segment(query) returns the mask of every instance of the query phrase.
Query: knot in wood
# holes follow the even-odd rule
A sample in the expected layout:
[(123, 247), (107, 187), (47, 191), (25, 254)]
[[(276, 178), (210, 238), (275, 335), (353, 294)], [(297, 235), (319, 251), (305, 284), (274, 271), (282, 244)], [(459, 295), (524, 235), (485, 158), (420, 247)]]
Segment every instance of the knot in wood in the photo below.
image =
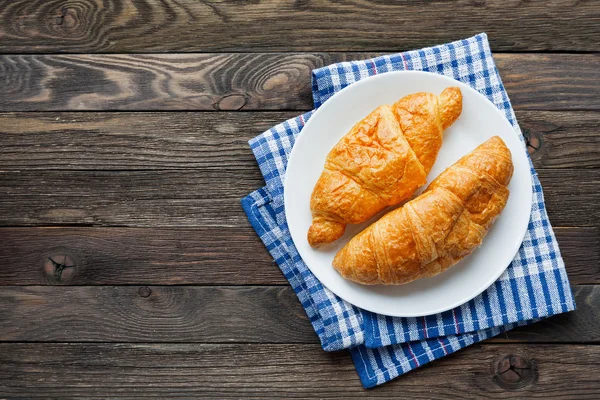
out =
[(539, 152), (542, 147), (543, 143), (542, 137), (536, 132), (528, 129), (524, 129), (523, 134), (526, 144), (527, 150), (530, 156), (533, 157)]
[(510, 354), (503, 357), (497, 364), (495, 369), (494, 380), (501, 388), (514, 390), (522, 388), (534, 382), (537, 378), (537, 367), (535, 361), (531, 360), (527, 360), (517, 355)]
[(54, 19), (54, 23), (57, 27), (57, 29), (72, 29), (76, 27), (78, 23), (78, 11), (73, 8), (64, 6), (57, 10), (56, 15)]
[(217, 110), (230, 111), (234, 111), (241, 110), (245, 106), (247, 101), (246, 96), (239, 94), (231, 94), (233, 95), (228, 95), (221, 98), (214, 106)]
[(144, 287), (140, 287), (138, 291), (139, 296), (146, 298), (150, 296), (151, 294), (152, 293), (150, 288), (146, 286), (142, 286)]
[(77, 274), (79, 270), (80, 261), (75, 253), (64, 249), (56, 249), (48, 252), (42, 259), (42, 271), (47, 282), (51, 284), (69, 284)]

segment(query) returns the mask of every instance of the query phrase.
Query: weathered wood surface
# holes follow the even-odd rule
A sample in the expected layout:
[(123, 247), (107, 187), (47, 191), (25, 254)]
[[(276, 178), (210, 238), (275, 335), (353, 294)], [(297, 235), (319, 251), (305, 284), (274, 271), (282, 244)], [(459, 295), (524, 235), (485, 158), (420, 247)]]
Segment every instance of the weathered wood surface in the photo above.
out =
[(550, 220), (554, 226), (597, 226), (600, 219), (600, 209), (594, 206), (589, 208), (584, 204), (586, 200), (595, 203), (600, 200), (596, 200), (596, 195), (600, 196), (600, 169), (583, 170), (579, 169), (568, 170), (564, 169), (539, 169), (537, 172), (544, 191), (545, 203)]
[[(245, 169), (217, 163), (213, 166), (194, 170), (121, 171), (16, 171), (0, 172), (0, 226), (92, 225), (97, 226), (164, 227), (237, 226), (248, 222), (240, 204), (240, 198), (265, 184), (255, 163), (246, 163)], [(544, 188), (548, 213), (554, 226), (596, 226), (600, 215), (600, 169), (541, 169), (537, 171)]]
[[(287, 282), (251, 227), (246, 224), (234, 227), (206, 227), (188, 229), (53, 227), (45, 228), (0, 228), (0, 285), (38, 285), (55, 284), (90, 285), (287, 285)], [(598, 227), (567, 228), (558, 227), (555, 231), (566, 266), (572, 284), (600, 284), (600, 231)], [(60, 282), (45, 273), (43, 266), (51, 256), (56, 262), (62, 262), (66, 255), (74, 260), (77, 269), (62, 277)]]
[[(185, 112), (141, 113), (118, 112), (110, 113), (86, 113), (14, 113), (0, 114), (0, 137), (4, 145), (0, 147), (0, 158), (3, 170), (39, 170), (70, 169), (106, 170), (199, 169), (229, 171), (233, 179), (240, 170), (250, 169), (256, 178), (258, 168), (248, 144), (248, 140), (284, 120), (297, 115), (292, 113), (189, 113)], [(244, 172), (240, 172), (239, 181), (246, 178)]]
[[(600, 112), (600, 8), (596, 2), (551, 0), (547, 2), (480, 0), (398, 2), (357, 0), (343, 2), (270, 0), (246, 2), (177, 0), (0, 0), (0, 398), (241, 398), (351, 398), (355, 397), (466, 398), (599, 398), (600, 330)], [(264, 183), (246, 141), (274, 124), (312, 108), (310, 70), (332, 63), (364, 58), (460, 39), (485, 30), (489, 34), (495, 60), (532, 150), (532, 156), (544, 188), (546, 202), (574, 289), (578, 309), (502, 335), (438, 361), (373, 390), (363, 392), (348, 353), (324, 353), (298, 300), (247, 221), (238, 200)], [(531, 381), (513, 390), (498, 374), (499, 360), (515, 354), (534, 364)]]
[(170, 342), (292, 342), (297, 341), (314, 343), (317, 339), (305, 313), (290, 287), (201, 287), (179, 286), (83, 286), (77, 287), (29, 286), (25, 287), (3, 287), (0, 293), (0, 315), (3, 322), (0, 328), (0, 341), (31, 341)]
[[(195, 342), (313, 343), (319, 342), (305, 313), (291, 288), (287, 287), (246, 286), (242, 287), (164, 286), (4, 286), (0, 291), (0, 341), (121, 342)], [(538, 323), (533, 327), (522, 328), (508, 334), (509, 340), (525, 340), (531, 342), (600, 342), (600, 326), (596, 323), (600, 317), (600, 285), (574, 286), (578, 308), (576, 312)]]
[[(0, 285), (40, 285), (52, 283), (67, 283), (75, 285), (152, 284), (170, 285), (175, 284), (241, 285), (256, 284), (288, 284), (253, 229), (247, 223), (234, 227), (203, 227), (195, 229), (103, 228), (2, 228), (0, 232)], [(589, 261), (600, 261), (600, 257), (583, 244), (598, 242), (598, 232), (582, 227), (583, 232), (575, 233), (570, 229), (562, 230), (567, 243), (564, 251), (573, 261), (573, 269), (582, 282), (600, 281), (600, 273), (586, 270)], [(77, 268), (73, 276), (58, 282), (54, 279), (48, 280), (42, 265), (51, 257), (61, 262), (67, 254), (76, 259)], [(586, 237), (581, 242), (570, 240), (571, 236)]]
[(15, 172), (0, 172), (0, 225), (87, 225), (188, 227), (193, 226), (238, 226), (247, 221), (240, 204), (240, 198), (265, 184), (258, 170), (239, 171), (232, 168), (217, 165), (215, 170), (189, 171), (91, 171)]
[(594, 1), (572, 2), (553, 0), (541, 2), (502, 1), (498, 0), (443, 2), (414, 1), (406, 2), (357, 0), (349, 2), (303, 1), (269, 0), (258, 2), (224, 2), (181, 0), (114, 0), (101, 2), (97, 0), (79, 0), (75, 2), (32, 0), (6, 1), (0, 12), (0, 37), (3, 41), (2, 51), (11, 53), (92, 52), (237, 51), (282, 51), (305, 50), (337, 51), (356, 50), (395, 50), (415, 48), (456, 40), (485, 30), (490, 36), (492, 47), (497, 50), (522, 51), (598, 51), (600, 30), (597, 21), (600, 13)]
[[(289, 112), (226, 113), (152, 112), (147, 113), (125, 112), (86, 112), (0, 113), (0, 156), (1, 170), (120, 170), (187, 169), (228, 169), (232, 171), (247, 170), (258, 171), (247, 141), (278, 123), (297, 116), (297, 112)], [(531, 143), (539, 149), (533, 156), (535, 168), (600, 168), (600, 112), (566, 112), (518, 111), (517, 116), (523, 131), (537, 142)]]
[[(383, 53), (260, 53), (164, 54), (54, 55), (0, 55), (0, 91), (4, 93), (0, 98), (0, 111), (92, 110), (307, 110), (313, 107), (311, 91), (311, 70), (337, 62), (369, 58)], [(494, 56), (504, 83), (517, 110), (600, 110), (600, 54), (505, 54), (499, 53)]]
[[(411, 372), (394, 381), (369, 391), (362, 390), (348, 352), (325, 353), (315, 344), (306, 345), (164, 344), (36, 344), (0, 344), (0, 391), (9, 398), (140, 398), (145, 397), (168, 398), (333, 398), (395, 398), (399, 396), (414, 399), (447, 398), (476, 399), (486, 398), (597, 399), (600, 395), (600, 382), (594, 372), (600, 362), (600, 347), (588, 345), (519, 345), (477, 344)], [(522, 381), (519, 389), (507, 389), (498, 376), (500, 360), (509, 355), (517, 356), (534, 367), (527, 372), (532, 379)]]
[(600, 124), (600, 113), (592, 112), (554, 112), (532, 111), (516, 111), (516, 115), (524, 135), (529, 138), (531, 143), (537, 150), (531, 153), (535, 168), (592, 168), (600, 168), (600, 132), (598, 128)]

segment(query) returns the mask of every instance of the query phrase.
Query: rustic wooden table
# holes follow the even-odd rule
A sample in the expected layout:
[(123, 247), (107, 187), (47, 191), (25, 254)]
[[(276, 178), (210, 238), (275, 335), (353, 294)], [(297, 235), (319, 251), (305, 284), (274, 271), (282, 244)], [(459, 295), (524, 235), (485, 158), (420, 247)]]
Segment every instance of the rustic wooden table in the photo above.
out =
[[(454, 2), (329, 1), (65, 0), (0, 0), (0, 389), (0, 398), (213, 397), (468, 397), (600, 398), (600, 225), (600, 1), (463, 0)], [(363, 391), (348, 353), (324, 353), (298, 301), (247, 221), (239, 199), (264, 183), (246, 141), (278, 122), (311, 108), (310, 70), (334, 62), (432, 45), (466, 37), (487, 30), (499, 69), (526, 135), (545, 191), (547, 205), (574, 288), (578, 310), (475, 345), (372, 390)], [(512, 355), (512, 369), (498, 367), (500, 361)]]

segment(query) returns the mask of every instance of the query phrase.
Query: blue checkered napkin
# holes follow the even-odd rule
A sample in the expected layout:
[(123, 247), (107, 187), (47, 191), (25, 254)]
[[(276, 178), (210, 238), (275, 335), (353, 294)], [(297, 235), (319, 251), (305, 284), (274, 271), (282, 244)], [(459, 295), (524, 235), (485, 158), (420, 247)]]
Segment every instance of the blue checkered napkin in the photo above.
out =
[[(525, 325), (552, 315), (573, 310), (575, 306), (561, 255), (546, 213), (541, 185), (531, 164), (534, 193), (530, 223), (521, 248), (504, 274), (489, 288), (476, 298), (452, 310), (440, 314), (416, 318), (397, 318), (374, 314), (357, 308), (337, 297), (319, 282), (300, 258), (287, 227), (283, 204), (283, 178), (288, 158), (295, 139), (313, 112), (309, 112), (280, 124), (249, 141), (267, 185), (241, 200), (251, 223), (297, 294), (325, 350), (329, 351), (349, 348), (363, 386), (370, 387), (380, 384), (431, 361), (520, 325)], [(485, 33), (471, 38), (439, 46), (366, 60), (336, 64), (313, 71), (313, 96), (316, 109), (338, 91), (354, 82), (372, 75), (398, 70), (422, 70), (446, 75), (471, 86), (489, 98), (507, 117), (523, 142), (523, 137), (492, 57)]]

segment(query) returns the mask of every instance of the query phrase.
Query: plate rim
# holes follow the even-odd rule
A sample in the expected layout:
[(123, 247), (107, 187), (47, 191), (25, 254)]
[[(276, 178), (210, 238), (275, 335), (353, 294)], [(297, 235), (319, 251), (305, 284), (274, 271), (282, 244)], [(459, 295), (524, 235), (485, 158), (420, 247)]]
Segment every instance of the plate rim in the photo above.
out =
[[(320, 279), (318, 275), (304, 259), (302, 259), (306, 266), (315, 276), (321, 284), (341, 299), (358, 308), (378, 314), (396, 317), (414, 317), (427, 316), (441, 313), (455, 308), (470, 301), (488, 289), (506, 270), (518, 252), (527, 232), (532, 209), (533, 194), (532, 183), (532, 171), (526, 154), (528, 189), (530, 197), (527, 222), (518, 237), (518, 245), (509, 263), (502, 268), (498, 268), (499, 273), (491, 274), (489, 279), (482, 285), (482, 289), (475, 291), (464, 299), (458, 300), (446, 306), (439, 307), (425, 314), (408, 312), (390, 313), (355, 304), (353, 300), (339, 294)], [(316, 121), (315, 116), (325, 113), (332, 103), (331, 100), (359, 85), (364, 85), (376, 80), (392, 75), (416, 75), (433, 76), (447, 81), (452, 85), (459, 86), (461, 90), (465, 89), (471, 92), (491, 105), (495, 112), (508, 123), (512, 131), (516, 136), (515, 128), (500, 109), (484, 95), (466, 83), (441, 74), (424, 71), (402, 70), (404, 71), (391, 71), (367, 77), (350, 84), (334, 94), (315, 111), (303, 128), (301, 132), (305, 130), (312, 121)], [(284, 214), (289, 222), (288, 212), (289, 196), (287, 173), (297, 151), (299, 142), (307, 136), (300, 133), (297, 137), (290, 153), (283, 178)], [(297, 245), (293, 243), (300, 257), (303, 258)], [(292, 230), (287, 228), (294, 243)], [(515, 138), (521, 143), (520, 137)]]

